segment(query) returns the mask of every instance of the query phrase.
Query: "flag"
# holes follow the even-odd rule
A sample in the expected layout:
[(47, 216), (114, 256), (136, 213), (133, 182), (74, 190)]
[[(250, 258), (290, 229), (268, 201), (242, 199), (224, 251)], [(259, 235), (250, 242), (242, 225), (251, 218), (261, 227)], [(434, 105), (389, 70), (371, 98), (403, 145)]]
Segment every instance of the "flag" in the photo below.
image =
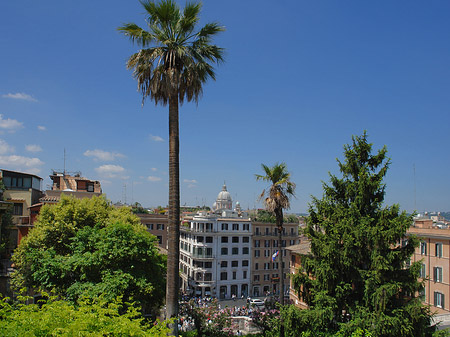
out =
[(279, 251), (276, 251), (272, 256), (272, 261), (274, 262), (279, 253)]

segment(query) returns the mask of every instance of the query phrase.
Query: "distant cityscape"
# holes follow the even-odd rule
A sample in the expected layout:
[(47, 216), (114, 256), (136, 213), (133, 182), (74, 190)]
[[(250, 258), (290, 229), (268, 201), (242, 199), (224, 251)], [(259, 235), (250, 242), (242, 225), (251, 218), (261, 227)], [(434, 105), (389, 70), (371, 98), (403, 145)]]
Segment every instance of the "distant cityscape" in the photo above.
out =
[[(185, 296), (214, 297), (224, 300), (236, 298), (275, 296), (285, 295), (292, 303), (301, 308), (307, 307), (306, 303), (294, 290), (289, 277), (301, 265), (301, 256), (310, 253), (309, 241), (300, 233), (306, 219), (304, 214), (288, 214), (284, 225), (282, 247), (278, 247), (278, 233), (274, 222), (264, 210), (243, 210), (239, 202), (232, 200), (231, 195), (224, 183), (213, 205), (200, 207), (190, 206), (181, 207), (180, 265), (181, 291)], [(2, 257), (0, 275), (0, 293), (10, 294), (8, 279), (13, 268), (9, 257), (32, 227), (43, 205), (57, 203), (63, 193), (79, 199), (101, 196), (103, 192), (99, 181), (88, 179), (78, 174), (70, 175), (65, 172), (53, 171), (50, 177), (52, 184), (50, 189), (42, 191), (42, 178), (36, 175), (2, 169), (0, 178), (5, 188), (1, 208), (3, 212), (10, 206), (12, 210), (13, 225), (8, 255)], [(422, 239), (410, 262), (422, 261), (420, 274), (425, 286), (421, 295), (422, 301), (438, 313), (450, 313), (450, 212), (424, 212), (414, 216), (414, 221), (404, 240), (413, 234)], [(135, 202), (131, 207), (150, 233), (157, 237), (160, 249), (164, 253), (167, 247), (167, 209), (161, 206), (153, 209), (146, 208)], [(278, 260), (274, 258), (281, 253), (284, 257), (285, 282), (283, 289), (279, 288)], [(114, 205), (122, 208), (121, 202)]]

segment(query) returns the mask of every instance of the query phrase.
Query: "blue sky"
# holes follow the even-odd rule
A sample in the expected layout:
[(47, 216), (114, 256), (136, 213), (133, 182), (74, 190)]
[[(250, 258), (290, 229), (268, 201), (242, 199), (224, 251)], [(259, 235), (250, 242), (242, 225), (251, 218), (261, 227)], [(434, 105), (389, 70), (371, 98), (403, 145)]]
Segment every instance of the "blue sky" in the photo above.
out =
[[(257, 199), (265, 184), (255, 181), (254, 174), (261, 173), (260, 163), (286, 162), (297, 187), (297, 198), (292, 201), (292, 212), (306, 212), (311, 195), (321, 197), (323, 181), (328, 181), (328, 172), (337, 173), (336, 158), (342, 158), (343, 145), (366, 130), (376, 150), (386, 144), (392, 162), (387, 179), (386, 204), (399, 203), (406, 211), (450, 211), (450, 163), (448, 134), (450, 118), (450, 1), (327, 1), (234, 1), (205, 0), (203, 4), (201, 24), (216, 20), (227, 28), (214, 42), (226, 49), (226, 62), (217, 68), (217, 80), (206, 83), (200, 104), (186, 103), (180, 109), (181, 156), (181, 203), (189, 205), (201, 204), (212, 205), (225, 180), (234, 201), (240, 201), (244, 208), (261, 207)], [(143, 9), (137, 0), (88, 1), (3, 1), (0, 12), (0, 168), (36, 173), (44, 179), (44, 190), (50, 182), (48, 176), (52, 169), (63, 169), (65, 148), (67, 171), (80, 171), (89, 179), (99, 179), (108, 198), (114, 201), (139, 202), (145, 206), (167, 205), (168, 196), (168, 108), (156, 106), (148, 100), (142, 108), (135, 81), (125, 67), (126, 60), (138, 48), (115, 30), (121, 24), (133, 22), (145, 27)]]

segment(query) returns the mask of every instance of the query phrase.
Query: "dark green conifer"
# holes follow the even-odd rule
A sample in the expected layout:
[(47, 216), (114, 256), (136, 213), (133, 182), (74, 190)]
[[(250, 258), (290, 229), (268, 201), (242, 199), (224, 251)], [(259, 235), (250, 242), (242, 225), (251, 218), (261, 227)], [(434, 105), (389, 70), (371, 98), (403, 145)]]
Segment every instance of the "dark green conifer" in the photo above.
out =
[(330, 174), (330, 183), (323, 183), (324, 196), (320, 199), (314, 197), (309, 210), (309, 217), (304, 232), (310, 240), (311, 254), (302, 258), (302, 269), (294, 278), (295, 285), (311, 309), (295, 315), (296, 325), (302, 329), (308, 329), (314, 321), (317, 329), (330, 332), (340, 330), (345, 333), (349, 334), (359, 328), (365, 329), (377, 336), (423, 336), (430, 335), (433, 329), (429, 328), (431, 315), (428, 308), (423, 305), (417, 296), (422, 287), (419, 277), (420, 262), (409, 264), (410, 258), (418, 244), (418, 240), (412, 236), (405, 240), (405, 235), (413, 220), (412, 216), (400, 211), (399, 205), (384, 206), (385, 186), (383, 180), (391, 163), (385, 146), (376, 153), (372, 155), (372, 144), (368, 143), (366, 132), (361, 136), (353, 136), (352, 144), (344, 146), (344, 162), (337, 160), (342, 178)]

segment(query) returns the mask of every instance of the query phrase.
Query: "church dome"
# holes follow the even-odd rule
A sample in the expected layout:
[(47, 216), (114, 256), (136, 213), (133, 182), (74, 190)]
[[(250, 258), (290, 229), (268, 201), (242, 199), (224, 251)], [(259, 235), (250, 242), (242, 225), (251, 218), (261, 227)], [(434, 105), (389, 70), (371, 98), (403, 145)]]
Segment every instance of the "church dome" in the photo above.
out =
[(221, 193), (220, 191), (216, 200), (216, 209), (232, 209), (232, 200), (231, 195), (227, 190), (226, 186), (224, 183)]

